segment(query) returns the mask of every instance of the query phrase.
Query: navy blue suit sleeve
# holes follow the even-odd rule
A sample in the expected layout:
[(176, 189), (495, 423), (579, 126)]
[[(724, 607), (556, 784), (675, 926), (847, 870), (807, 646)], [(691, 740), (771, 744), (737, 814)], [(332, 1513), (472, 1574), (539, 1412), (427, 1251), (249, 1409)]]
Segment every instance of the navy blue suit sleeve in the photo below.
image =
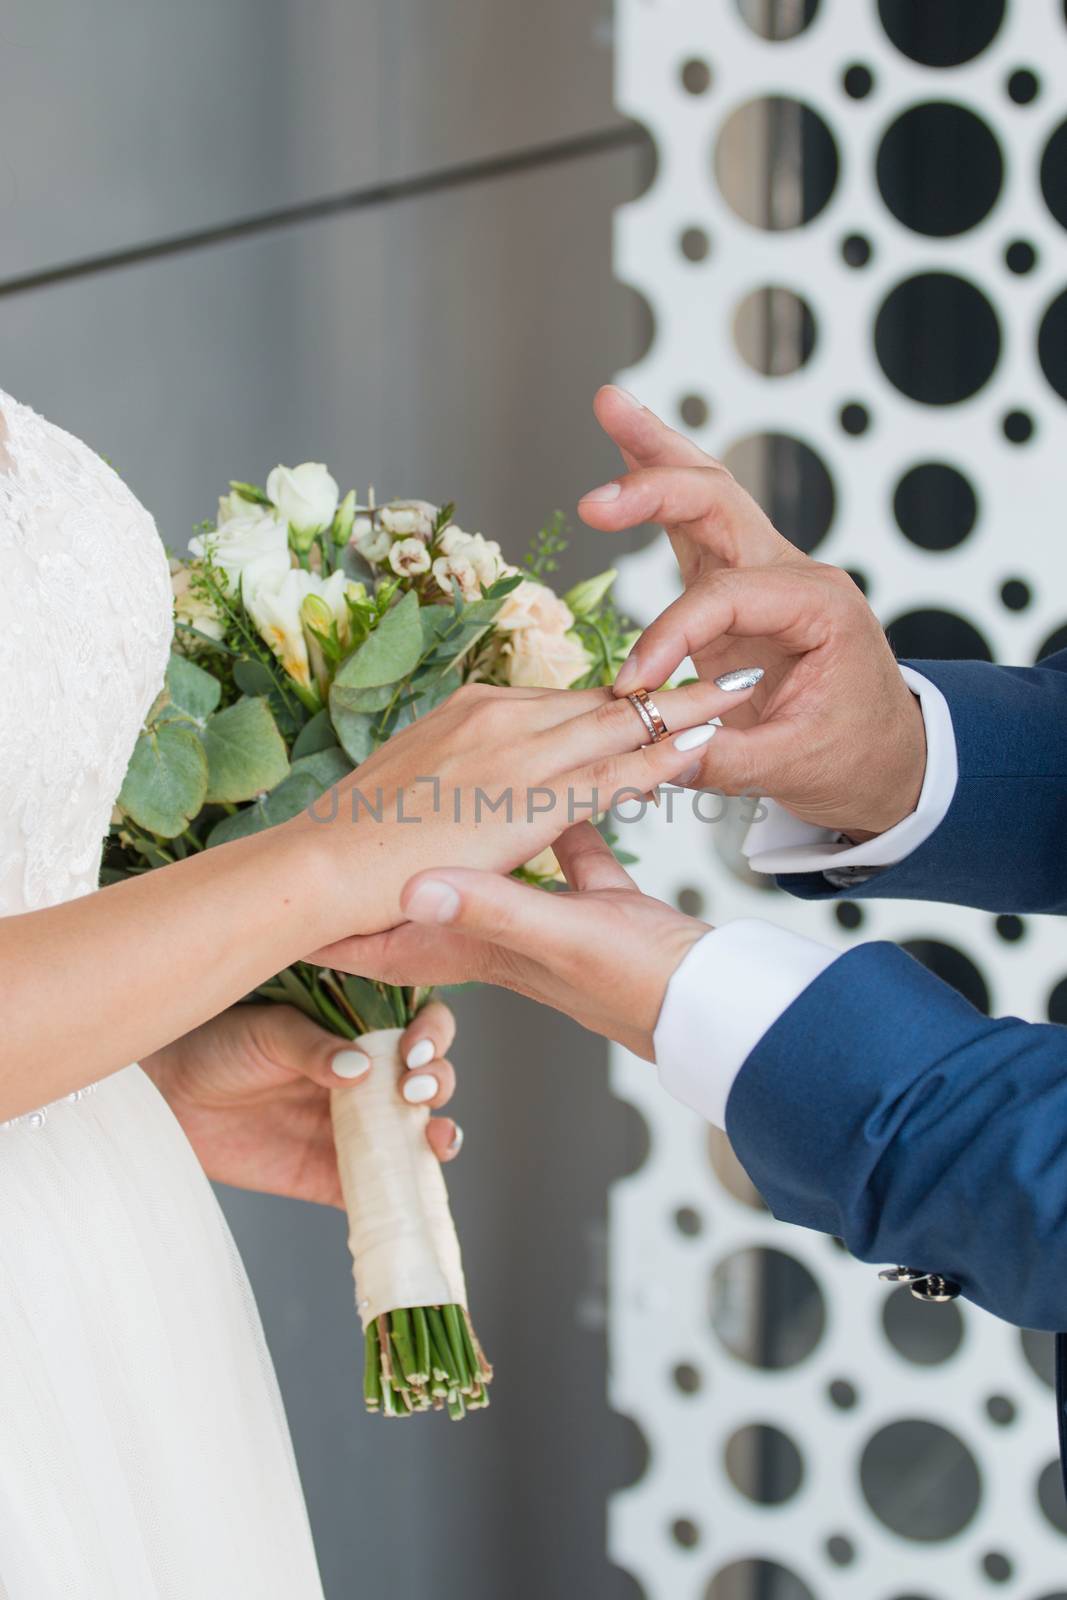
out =
[(941, 1273), (958, 1281), (967, 1297), (1009, 1322), (1045, 1330), (1067, 1328), (1067, 1029), (1009, 1019), (989, 1020), (894, 945), (874, 943), (855, 948), (831, 965), (782, 1015), (752, 1052), (735, 1081), (727, 1106), (727, 1131), (742, 1163), (777, 1218), (840, 1237), (859, 1259)]
[(1067, 650), (1051, 657), (1038, 668), (1001, 667), (979, 662), (907, 662), (941, 689), (950, 707), (957, 744), (959, 780), (951, 807), (937, 831), (904, 861), (847, 890), (834, 889), (821, 873), (787, 875), (777, 881), (790, 892), (805, 899), (862, 898), (918, 899), (968, 905), (997, 912), (1067, 912)]

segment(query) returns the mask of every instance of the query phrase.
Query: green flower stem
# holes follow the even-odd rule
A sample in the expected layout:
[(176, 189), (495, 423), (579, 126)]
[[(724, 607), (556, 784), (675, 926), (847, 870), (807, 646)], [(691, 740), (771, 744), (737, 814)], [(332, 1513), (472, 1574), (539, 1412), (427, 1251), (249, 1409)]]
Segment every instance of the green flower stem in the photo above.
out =
[(452, 1305), (393, 1310), (374, 1320), (365, 1331), (364, 1395), (368, 1410), (390, 1416), (405, 1416), (430, 1409), (447, 1410), (452, 1420), (460, 1420), (468, 1410), (488, 1406), (487, 1386), (492, 1374), (474, 1335), (465, 1308)]

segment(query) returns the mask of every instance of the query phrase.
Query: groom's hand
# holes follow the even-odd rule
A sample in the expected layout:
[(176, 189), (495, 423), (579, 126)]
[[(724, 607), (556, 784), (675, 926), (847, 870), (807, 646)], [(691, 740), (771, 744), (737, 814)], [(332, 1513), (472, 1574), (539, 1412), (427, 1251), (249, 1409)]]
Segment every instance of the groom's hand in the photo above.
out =
[(594, 405), (601, 424), (618, 445), (629, 472), (581, 499), (582, 520), (603, 531), (618, 531), (650, 521), (664, 524), (679, 562), (686, 592), (643, 633), (617, 678), (617, 693), (657, 689), (688, 655), (704, 679), (754, 665), (764, 668), (764, 679), (746, 706), (731, 714), (706, 749), (692, 786), (768, 795), (803, 819), (862, 839), (885, 831), (915, 809), (926, 771), (925, 729), (918, 703), (904, 682), (881, 626), (853, 581), (841, 570), (812, 560), (783, 537), (725, 468), (618, 388), (600, 390)]
[(554, 893), (524, 885), (511, 878), (468, 869), (434, 869), (418, 874), (404, 886), (400, 905), (409, 921), (383, 934), (356, 936), (316, 953), (314, 960), (393, 984), (451, 984), (478, 980), (506, 987), (567, 1014), (588, 1029), (620, 1042), (640, 1057), (653, 1059), (653, 1035), (670, 977), (689, 949), (709, 930), (708, 926), (641, 892), (593, 826), (586, 821), (567, 830), (553, 846), (571, 891)]

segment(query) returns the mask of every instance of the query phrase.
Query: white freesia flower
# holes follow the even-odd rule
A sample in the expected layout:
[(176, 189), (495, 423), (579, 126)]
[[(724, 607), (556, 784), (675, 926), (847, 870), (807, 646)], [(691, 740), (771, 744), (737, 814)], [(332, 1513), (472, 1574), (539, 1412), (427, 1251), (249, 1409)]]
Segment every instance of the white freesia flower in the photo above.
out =
[(547, 847), (524, 865), (525, 871), (535, 877), (566, 882), (565, 876), (552, 847)]
[(392, 545), (392, 538), (388, 531), (377, 526), (372, 518), (365, 516), (357, 516), (354, 523), (350, 542), (360, 556), (370, 564), (377, 564), (385, 559)]
[(247, 515), (252, 510), (265, 510), (262, 506), (256, 507), (255, 503), (249, 501), (234, 490), (219, 498), (216, 522), (219, 528), (225, 523)]
[(311, 679), (308, 651), (301, 618), (301, 607), (306, 595), (324, 590), (325, 584), (309, 571), (291, 568), (280, 576), (260, 578), (254, 576), (245, 582), (243, 593), (245, 606), (261, 636), (281, 662), (287, 673), (299, 684), (309, 688)]
[(542, 631), (536, 627), (517, 629), (505, 651), (508, 684), (515, 687), (538, 687), (550, 689), (566, 689), (589, 671), (589, 659), (581, 643), (573, 635)]
[(282, 576), (291, 566), (287, 524), (271, 509), (240, 501), (241, 511), (225, 519), (216, 529), (197, 536), (190, 543), (190, 551), (197, 558), (209, 557), (212, 563), (223, 575), (228, 592), (233, 593), (240, 589), (245, 572), (255, 566), (261, 577)]
[(176, 621), (194, 627), (198, 632), (216, 640), (221, 640), (224, 633), (224, 622), (210, 599), (192, 588), (192, 580), (195, 568), (174, 558), (169, 563)]
[(568, 606), (546, 585), (527, 579), (515, 588), (505, 599), (494, 620), (494, 630), (507, 632), (534, 629), (546, 634), (564, 635), (573, 627), (574, 619)]
[(340, 493), (338, 485), (324, 464), (308, 462), (290, 469), (281, 465), (274, 467), (267, 480), (266, 491), (269, 498), (297, 536), (309, 539), (330, 525), (338, 508)]
[(397, 575), (403, 577), (411, 577), (419, 575), (429, 570), (431, 565), (431, 559), (425, 543), (417, 537), (409, 537), (398, 541), (391, 546), (388, 558), (390, 566)]
[(481, 595), (481, 587), (475, 568), (462, 552), (448, 556), (437, 557), (432, 564), (433, 576), (444, 593), (452, 595), (455, 585), (464, 601), (477, 600)]
[(380, 518), (383, 527), (395, 537), (417, 537), (428, 540), (432, 534), (439, 508), (428, 502), (420, 500), (397, 500), (389, 503), (381, 509)]

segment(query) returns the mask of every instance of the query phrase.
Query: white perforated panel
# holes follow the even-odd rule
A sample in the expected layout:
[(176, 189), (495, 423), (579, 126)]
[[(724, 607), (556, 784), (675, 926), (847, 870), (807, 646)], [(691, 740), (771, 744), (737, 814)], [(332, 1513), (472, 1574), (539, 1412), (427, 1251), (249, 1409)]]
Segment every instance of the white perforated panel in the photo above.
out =
[[(1067, 620), (1067, 545), (1062, 526), (1067, 321), (1046, 313), (1067, 285), (1067, 170), (1052, 149), (1042, 195), (1042, 157), (1067, 111), (1067, 25), (1061, 0), (990, 4), (939, 4), (977, 44), (987, 15), (991, 41), (960, 66), (918, 65), (891, 41), (874, 0), (821, 0), (812, 23), (788, 41), (761, 38), (732, 0), (617, 0), (618, 105), (653, 133), (659, 166), (651, 190), (617, 216), (616, 272), (648, 299), (656, 332), (645, 359), (619, 379), (677, 426), (708, 408), (706, 425), (686, 429), (720, 455), (748, 436), (781, 433), (809, 445), (832, 478), (835, 512), (817, 555), (863, 574), (885, 623), (922, 611), (950, 612), (977, 632), (961, 636), (1000, 661), (1029, 663)], [(660, 1092), (652, 1069), (617, 1050), (613, 1083), (649, 1125), (648, 1160), (611, 1195), (612, 1399), (646, 1436), (648, 1468), (610, 1507), (610, 1552), (652, 1600), (958, 1600), (984, 1594), (1062, 1600), (1067, 1584), (1052, 1394), (1023, 1354), (1020, 1333), (960, 1303), (960, 1314), (898, 1298), (889, 1312), (902, 1354), (883, 1325), (889, 1290), (827, 1239), (781, 1225), (730, 1192), (714, 1175), (706, 1126)], [(678, 817), (669, 829), (655, 819), (640, 830), (641, 880), (665, 899), (698, 890), (709, 921), (758, 914), (843, 945), (860, 938), (938, 941), (965, 958), (995, 1011), (1044, 1020), (1052, 988), (1067, 974), (1063, 925), (1036, 917), (1017, 924), (953, 907), (869, 902), (856, 929), (845, 931), (834, 907), (806, 905), (748, 884), (726, 863), (725, 830)], [(723, 196), (715, 163), (722, 128), (746, 102), (771, 96), (804, 102), (832, 135), (840, 165), (828, 203), (805, 225), (773, 232), (743, 220)], [(815, 315), (815, 350), (790, 376), (765, 377), (740, 358), (733, 332), (736, 308), (754, 290), (771, 284), (800, 293)], [(978, 503), (974, 529), (951, 548), (933, 551), (905, 537), (893, 512), (896, 489), (909, 470), (928, 461), (951, 466), (971, 485)], [(879, 150), (896, 119), (927, 102), (946, 102), (974, 114), (903, 124), (935, 188), (889, 195), (917, 221), (968, 223), (954, 236), (921, 233), (894, 215), (879, 186)], [(746, 204), (788, 217), (799, 191), (782, 154), (726, 143), (719, 150), (718, 175)], [(945, 330), (944, 373), (924, 344), (925, 381), (974, 387), (964, 398), (929, 405), (900, 391), (901, 327), (920, 324), (925, 308)], [(677, 592), (672, 557), (664, 539), (625, 563), (622, 600), (645, 621)], [(723, 1454), (732, 1434), (754, 1422), (775, 1425), (794, 1443), (804, 1470), (794, 1493), (790, 1451), (755, 1456), (743, 1435), (730, 1452), (735, 1476), (781, 1503), (760, 1505), (734, 1485)], [(932, 272), (965, 281), (905, 311), (879, 362), (875, 334), (884, 304), (903, 281)], [(986, 163), (964, 195), (937, 192), (940, 126), (960, 162)], [(729, 1258), (761, 1246), (799, 1262), (792, 1303), (759, 1305), (761, 1295), (791, 1293), (788, 1269), (769, 1275)], [(749, 16), (806, 12), (802, 0), (751, 0)], [(866, 265), (848, 265), (843, 242), (858, 235), (871, 247)], [(939, 1425), (945, 1436), (881, 1431), (908, 1419)], [(847, 432), (840, 414), (849, 404), (866, 409), (866, 431)], [(953, 624), (942, 616), (919, 634), (949, 641)], [(890, 24), (916, 8), (896, 3), (883, 8)], [(781, 1367), (752, 1365), (736, 1349)]]

